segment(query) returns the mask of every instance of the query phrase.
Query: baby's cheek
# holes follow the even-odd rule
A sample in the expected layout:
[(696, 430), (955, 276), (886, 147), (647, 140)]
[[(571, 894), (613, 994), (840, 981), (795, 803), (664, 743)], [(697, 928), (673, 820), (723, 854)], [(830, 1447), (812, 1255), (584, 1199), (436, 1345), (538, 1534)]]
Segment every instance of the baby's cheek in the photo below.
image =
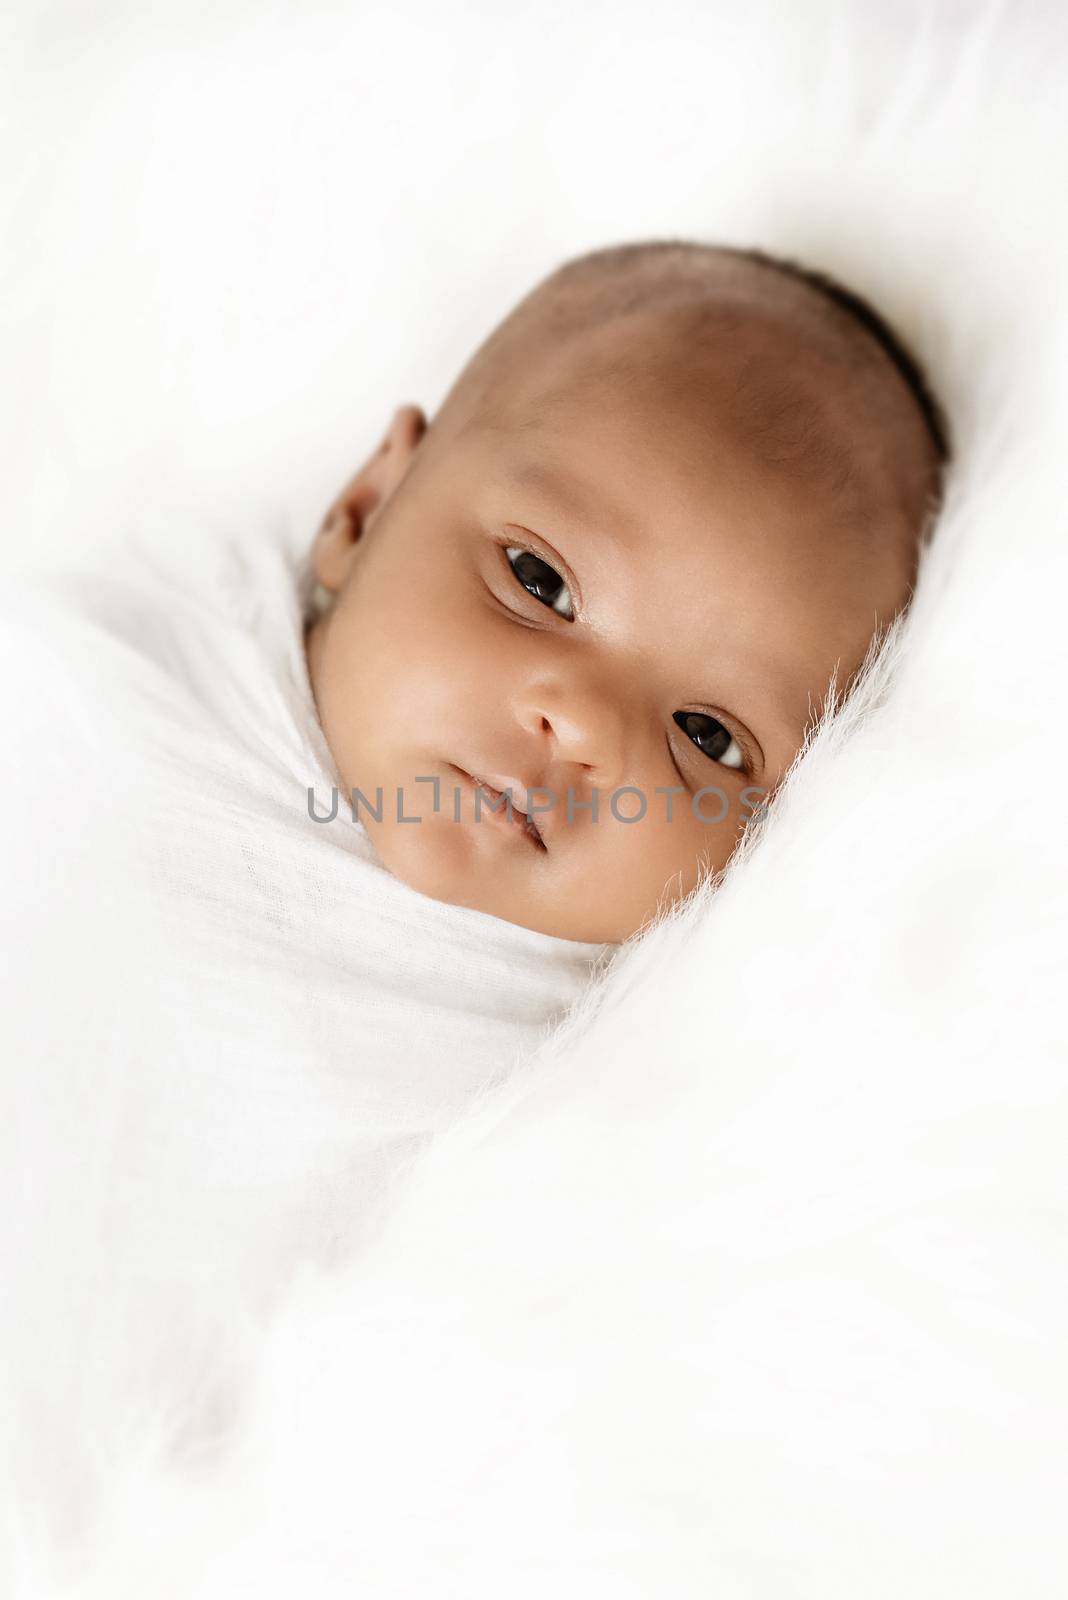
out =
[(670, 886), (683, 895), (695, 886), (704, 871), (717, 870), (729, 859), (742, 827), (737, 799), (723, 791), (723, 798), (684, 790), (668, 794), (653, 788), (638, 795), (633, 788), (615, 794), (614, 799), (602, 792), (600, 820), (592, 833), (597, 836), (597, 853), (605, 880), (614, 884), (619, 902), (653, 902)]
[[(608, 813), (608, 820), (589, 831), (588, 840), (597, 835), (597, 845), (584, 855), (583, 867), (588, 879), (584, 899), (590, 914), (596, 913), (601, 929), (610, 928), (612, 932), (597, 935), (621, 943), (686, 896), (697, 884), (702, 874), (700, 851), (706, 844), (703, 835), (697, 835), (676, 801), (671, 824), (662, 811), (657, 817), (650, 812), (642, 821), (629, 825), (620, 824)], [(652, 796), (662, 806), (664, 796)], [(634, 796), (624, 797), (633, 806)]]
[(674, 825), (674, 850), (681, 866), (688, 865), (692, 886), (704, 870), (718, 871), (726, 866), (743, 836), (750, 813), (742, 801), (739, 784), (729, 779), (721, 783), (711, 781), (700, 788), (677, 798)]
[(404, 675), (429, 685), (438, 684), (448, 697), (465, 696), (474, 688), (489, 681), (500, 683), (506, 679), (507, 661), (499, 641), (477, 609), (467, 605), (447, 606), (439, 603), (429, 609), (421, 608), (407, 619), (403, 635)]

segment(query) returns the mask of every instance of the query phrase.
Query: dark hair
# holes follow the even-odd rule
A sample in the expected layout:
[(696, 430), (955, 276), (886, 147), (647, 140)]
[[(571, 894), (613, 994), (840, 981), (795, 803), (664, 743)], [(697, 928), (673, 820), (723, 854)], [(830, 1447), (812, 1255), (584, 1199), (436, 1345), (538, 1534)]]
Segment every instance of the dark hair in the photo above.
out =
[(812, 287), (849, 314), (873, 336), (893, 362), (912, 394), (923, 416), (941, 462), (946, 463), (950, 458), (949, 431), (943, 411), (931, 390), (923, 369), (885, 320), (867, 301), (823, 272), (805, 267), (794, 260), (770, 255), (755, 247), (737, 252), (746, 258), (784, 273)]
[[(951, 454), (950, 434), (944, 413), (933, 393), (922, 367), (888, 323), (866, 300), (822, 271), (806, 267), (795, 260), (777, 256), (756, 247), (744, 248), (679, 239), (643, 241), (602, 248), (566, 262), (552, 277), (559, 281), (571, 281), (601, 274), (626, 276), (628, 268), (639, 267), (656, 256), (673, 255), (684, 260), (703, 253), (737, 256), (803, 283), (849, 316), (876, 340), (904, 380), (922, 415), (941, 465), (949, 461)], [(617, 310), (631, 299), (620, 281)], [(639, 300), (642, 290), (636, 290), (634, 304)]]

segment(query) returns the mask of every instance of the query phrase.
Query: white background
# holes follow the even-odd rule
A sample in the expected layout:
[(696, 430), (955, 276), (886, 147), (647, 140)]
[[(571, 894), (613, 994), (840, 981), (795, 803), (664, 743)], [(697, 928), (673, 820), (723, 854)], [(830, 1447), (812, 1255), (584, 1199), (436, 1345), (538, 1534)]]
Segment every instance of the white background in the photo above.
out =
[[(713, 118), (717, 62), (737, 26), (733, 5), (556, 0), (534, 6), (327, 3), (290, 0), (10, 0), (4, 9), (0, 90), (0, 427), (4, 439), (0, 524), (7, 570), (63, 559), (151, 510), (216, 518), (281, 515), (299, 540), (377, 443), (396, 404), (415, 401), (431, 413), (475, 345), (532, 284), (570, 254), (629, 238), (724, 235), (720, 209), (733, 217), (756, 160), (742, 115), (725, 131)], [(971, 6), (869, 3), (850, 12), (874, 70), (922, 24), (949, 30)], [(818, 69), (804, 2), (768, 25), (791, 30), (799, 74)], [(1048, 8), (1016, 6), (1020, 27)]]

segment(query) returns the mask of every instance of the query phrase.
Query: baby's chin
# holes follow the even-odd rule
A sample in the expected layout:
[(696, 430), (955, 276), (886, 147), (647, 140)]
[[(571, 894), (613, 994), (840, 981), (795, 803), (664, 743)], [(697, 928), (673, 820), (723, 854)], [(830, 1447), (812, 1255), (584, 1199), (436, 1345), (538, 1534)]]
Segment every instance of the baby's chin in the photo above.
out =
[(589, 923), (590, 910), (597, 916), (597, 908), (585, 907), (583, 927), (550, 899), (525, 892), (521, 883), (504, 881), (499, 858), (471, 838), (469, 827), (452, 823), (447, 817), (428, 816), (420, 824), (398, 825), (368, 823), (367, 832), (385, 869), (408, 887), (432, 899), (462, 908), (470, 909), (549, 937), (581, 943), (620, 943), (627, 936), (603, 931)]

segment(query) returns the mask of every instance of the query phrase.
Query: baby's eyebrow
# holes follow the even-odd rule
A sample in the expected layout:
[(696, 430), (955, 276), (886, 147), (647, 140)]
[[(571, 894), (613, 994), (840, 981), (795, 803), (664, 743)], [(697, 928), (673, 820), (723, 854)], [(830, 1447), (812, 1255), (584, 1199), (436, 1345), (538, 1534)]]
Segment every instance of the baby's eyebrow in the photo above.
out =
[(596, 488), (571, 471), (549, 466), (543, 460), (522, 457), (508, 472), (510, 483), (514, 488), (531, 489), (551, 497), (561, 506), (575, 509), (588, 523), (635, 536), (638, 532), (637, 521), (632, 512), (623, 505), (605, 501), (603, 488)]

